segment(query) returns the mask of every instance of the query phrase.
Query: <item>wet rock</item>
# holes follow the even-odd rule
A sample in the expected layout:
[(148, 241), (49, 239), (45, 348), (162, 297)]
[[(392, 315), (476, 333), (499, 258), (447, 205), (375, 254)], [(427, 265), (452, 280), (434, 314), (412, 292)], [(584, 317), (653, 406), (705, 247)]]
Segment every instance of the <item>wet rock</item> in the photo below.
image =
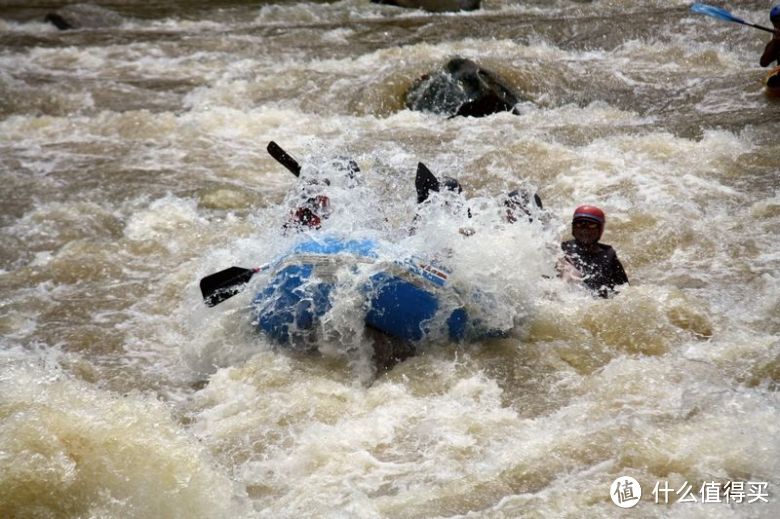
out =
[(55, 13), (48, 13), (43, 20), (54, 25), (57, 29), (62, 30), (66, 30), (73, 29), (73, 25), (64, 18), (59, 14)]
[(115, 12), (97, 5), (87, 4), (76, 4), (70, 5), (46, 14), (44, 21), (52, 24), (60, 30), (83, 29), (96, 29), (120, 26), (123, 21), (122, 16)]
[(421, 9), (431, 12), (448, 12), (478, 10), (480, 7), (481, 0), (371, 0), (372, 3), (390, 5), (407, 8)]
[(482, 68), (471, 60), (460, 58), (452, 58), (442, 70), (422, 77), (407, 92), (405, 103), (408, 109), (433, 112), (453, 116), (465, 116), (480, 117), (503, 111), (514, 111), (514, 107), (522, 100), (503, 80), (493, 73)]

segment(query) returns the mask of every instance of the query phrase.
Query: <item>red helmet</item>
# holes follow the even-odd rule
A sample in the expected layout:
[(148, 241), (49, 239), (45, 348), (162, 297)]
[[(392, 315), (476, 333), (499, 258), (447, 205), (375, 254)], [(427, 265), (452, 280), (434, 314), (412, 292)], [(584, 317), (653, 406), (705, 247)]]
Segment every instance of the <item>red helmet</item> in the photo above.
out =
[(604, 212), (599, 208), (595, 206), (585, 204), (587, 205), (582, 205), (576, 208), (573, 215), (572, 221), (582, 219), (594, 221), (600, 224), (603, 229), (606, 220)]
[(598, 237), (600, 238), (603, 233), (606, 219), (604, 212), (596, 206), (585, 204), (576, 208), (573, 215), (572, 222), (573, 223), (579, 220), (583, 220), (595, 222), (599, 225), (599, 232)]

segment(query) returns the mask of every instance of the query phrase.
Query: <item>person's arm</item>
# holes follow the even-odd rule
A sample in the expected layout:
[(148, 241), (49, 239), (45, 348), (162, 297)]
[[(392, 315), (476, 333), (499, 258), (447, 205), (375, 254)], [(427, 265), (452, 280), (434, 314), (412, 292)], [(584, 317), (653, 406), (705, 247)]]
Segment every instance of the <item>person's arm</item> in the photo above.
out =
[(774, 60), (780, 59), (780, 32), (775, 32), (773, 39), (767, 44), (762, 55), (760, 59), (760, 64), (762, 67), (766, 67), (770, 65)]
[(578, 283), (582, 281), (583, 276), (581, 271), (575, 266), (576, 261), (574, 258), (576, 254), (572, 242), (562, 242), (561, 245), (562, 254), (558, 258), (555, 267), (556, 272), (558, 277), (567, 282), (573, 282)]
[(621, 262), (619, 260), (615, 254), (613, 261), (610, 274), (611, 280), (614, 286), (629, 284), (629, 281)]
[(577, 283), (582, 281), (582, 273), (578, 270), (569, 257), (564, 255), (557, 260), (555, 268), (557, 276), (566, 282), (575, 282)]

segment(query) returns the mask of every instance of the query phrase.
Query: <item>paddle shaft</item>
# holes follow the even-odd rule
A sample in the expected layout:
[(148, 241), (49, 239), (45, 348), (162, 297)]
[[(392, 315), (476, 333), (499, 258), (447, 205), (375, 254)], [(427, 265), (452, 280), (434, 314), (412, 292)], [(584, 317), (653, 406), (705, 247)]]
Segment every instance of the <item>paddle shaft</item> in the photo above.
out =
[(699, 14), (703, 14), (720, 20), (737, 23), (775, 34), (777, 34), (777, 30), (748, 22), (740, 18), (735, 16), (728, 11), (724, 9), (706, 4), (695, 3), (691, 6), (691, 10)]
[(752, 27), (769, 32), (776, 35), (776, 31), (770, 28), (746, 22), (743, 23), (746, 25)]

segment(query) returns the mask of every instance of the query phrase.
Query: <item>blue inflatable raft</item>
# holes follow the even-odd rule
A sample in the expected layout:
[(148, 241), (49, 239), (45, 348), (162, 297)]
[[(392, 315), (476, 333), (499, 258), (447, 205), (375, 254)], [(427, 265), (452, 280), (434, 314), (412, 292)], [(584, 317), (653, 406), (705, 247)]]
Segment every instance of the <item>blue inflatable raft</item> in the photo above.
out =
[[(363, 270), (365, 279), (356, 289), (364, 297), (365, 325), (401, 340), (416, 343), (425, 339), (446, 338), (452, 341), (460, 341), (472, 335), (479, 326), (479, 319), (469, 315), (460, 293), (450, 284), (451, 271), (438, 263), (413, 256), (387, 260), (382, 243), (376, 240), (343, 240), (332, 237), (323, 237), (302, 242), (271, 265), (269, 280), (252, 301), (255, 327), (280, 343), (297, 346), (311, 344), (317, 340), (316, 333), (319, 321), (332, 307), (336, 278), (335, 273), (340, 269), (349, 269), (357, 275)], [(482, 330), (477, 333), (483, 337), (504, 334), (499, 330)]]

